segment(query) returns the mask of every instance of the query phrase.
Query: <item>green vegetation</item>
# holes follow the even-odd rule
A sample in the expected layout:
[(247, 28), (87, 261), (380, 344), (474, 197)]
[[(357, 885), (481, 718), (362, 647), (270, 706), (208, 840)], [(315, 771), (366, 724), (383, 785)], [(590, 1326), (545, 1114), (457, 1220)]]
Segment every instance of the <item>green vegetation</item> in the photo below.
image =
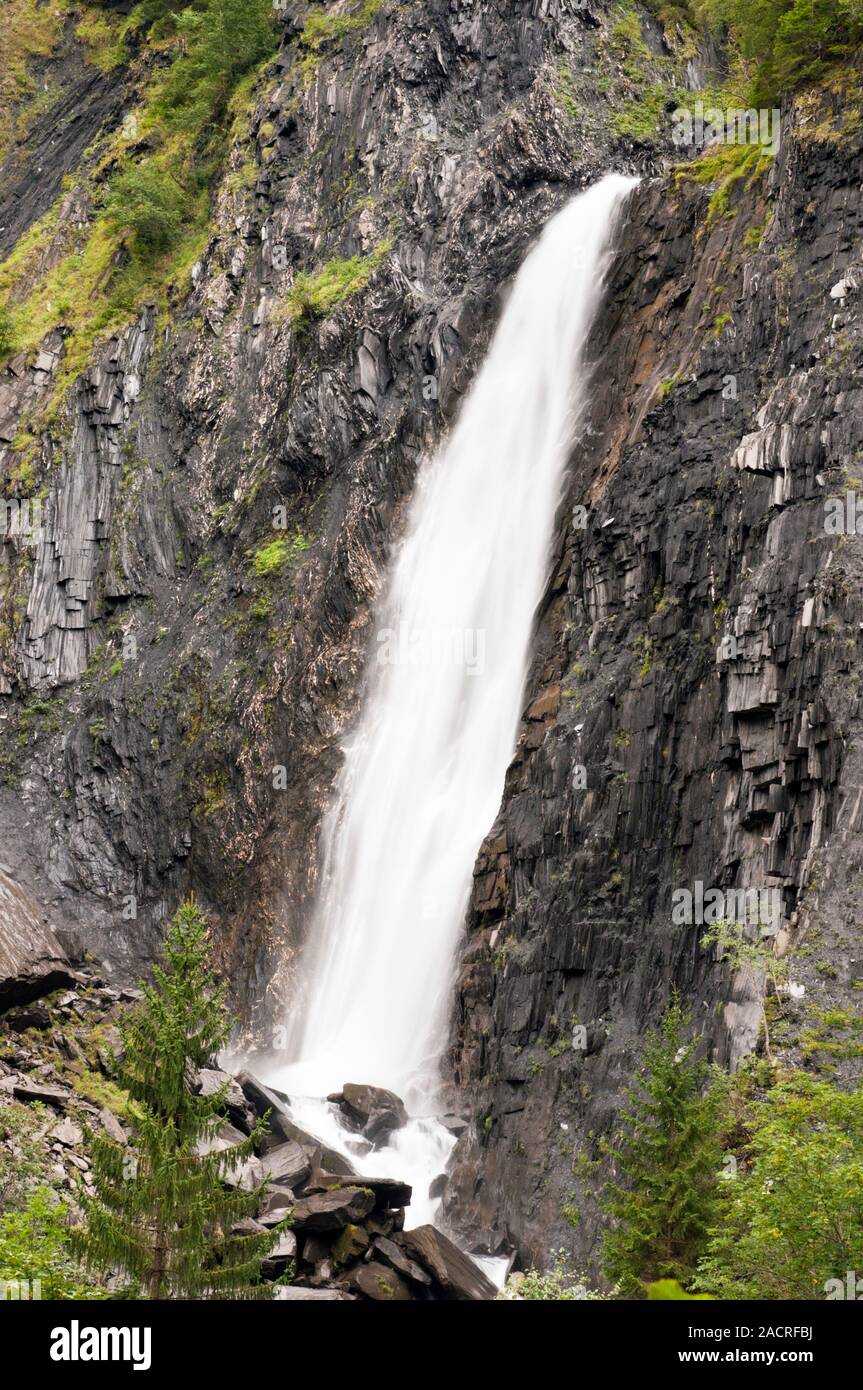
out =
[(225, 1102), (225, 1087), (208, 1096), (192, 1093), (188, 1078), (226, 1043), (232, 1023), (225, 1005), (226, 986), (218, 983), (212, 968), (205, 920), (191, 899), (179, 909), (165, 937), (163, 965), (154, 970), (154, 984), (145, 987), (143, 1002), (118, 1022), (123, 1051), (117, 1074), (137, 1107), (137, 1135), (128, 1149), (103, 1134), (90, 1133), (89, 1144), (95, 1195), (79, 1194), (86, 1222), (73, 1233), (73, 1249), (90, 1268), (119, 1267), (151, 1299), (226, 1296), (236, 1298), (268, 1297), (271, 1289), (259, 1283), (260, 1263), (280, 1232), (241, 1237), (224, 1235), (236, 1221), (257, 1211), (265, 1186), (249, 1191), (227, 1190), (223, 1179), (240, 1162), (251, 1156), (266, 1127), (262, 1120), (249, 1137), (229, 1151), (205, 1152), (220, 1124)]
[(663, 85), (652, 82), (642, 89), (640, 95), (612, 113), (612, 126), (616, 133), (627, 138), (644, 142), (651, 142), (657, 137), (662, 119), (669, 101), (669, 93)]
[(11, 314), (5, 306), (0, 305), (0, 360), (11, 355), (15, 347), (15, 337), (13, 319)]
[(128, 40), (152, 24), (148, 39), (158, 44), (160, 63), (152, 64), (148, 48), (140, 62), (141, 102), (126, 124), (90, 153), (93, 214), (87, 227), (63, 228), (63, 253), (50, 269), (37, 276), (24, 300), (15, 293), (22, 276), (33, 273), (58, 222), (57, 207), (22, 239), (0, 269), (0, 296), (7, 315), (6, 341), (23, 350), (33, 350), (49, 330), (62, 324), (71, 328), (47, 417), (88, 360), (95, 340), (127, 324), (145, 302), (164, 307), (172, 286), (182, 283), (207, 242), (211, 188), (222, 169), (231, 123), (258, 66), (275, 50), (276, 32), (270, 0), (192, 0), (184, 5), (155, 0), (140, 5), (126, 18), (88, 8), (77, 29), (103, 65), (133, 58)]
[(366, 286), (374, 271), (391, 251), (393, 243), (388, 240), (381, 243), (366, 257), (356, 256), (346, 259), (335, 258), (327, 262), (317, 274), (301, 273), (297, 275), (286, 297), (284, 309), (287, 317), (300, 327), (315, 318), (324, 318), (339, 304)]
[(256, 577), (265, 578), (275, 574), (287, 565), (300, 558), (307, 550), (311, 542), (311, 538), (298, 531), (291, 537), (279, 536), (268, 544), (255, 552), (249, 552)]
[(524, 1273), (511, 1275), (497, 1296), (500, 1301), (600, 1301), (603, 1296), (589, 1289), (569, 1267), (566, 1251), (562, 1249), (554, 1253), (552, 1269), (544, 1272), (532, 1269)]
[(725, 1186), (722, 1208), (699, 1268), (697, 1286), (724, 1299), (809, 1299), (823, 1297), (828, 1279), (844, 1280), (847, 1269), (863, 1269), (863, 1092), (848, 1093), (798, 1073), (778, 1080), (764, 1098), (748, 1097), (738, 1123), (744, 1134), (741, 1150), (746, 1163)]
[(326, 48), (340, 40), (348, 34), (366, 29), (382, 6), (384, 0), (359, 0), (340, 13), (322, 6), (315, 6), (310, 10), (298, 42), (302, 53), (300, 69), (306, 82), (313, 80), (318, 63)]
[(755, 106), (778, 102), (782, 95), (821, 80), (837, 63), (848, 59), (863, 40), (863, 0), (693, 0), (691, 10), (713, 33), (729, 33), (733, 47), (741, 56), (751, 76), (749, 99)]
[[(730, 1078), (694, 1059), (695, 1042), (683, 1040), (689, 1022), (675, 1001), (646, 1045), (642, 1075), (629, 1093), (619, 1140), (603, 1150), (617, 1164), (623, 1183), (606, 1194), (602, 1207), (610, 1224), (603, 1241), (603, 1266), (624, 1297), (668, 1299), (703, 1297), (762, 1300), (819, 1298), (842, 1285), (847, 1271), (863, 1265), (863, 1091), (839, 1089), (828, 1080), (753, 1060)], [(730, 946), (737, 968), (760, 963), (759, 947), (735, 941)], [(828, 1010), (824, 1026), (858, 1032), (856, 1016)]]
[(37, 0), (5, 0), (0, 9), (0, 52), (3, 56), (0, 72), (0, 160), (13, 142), (24, 138), (53, 94), (50, 83), (46, 94), (31, 71), (31, 60), (46, 57), (52, 53), (60, 37), (63, 16), (58, 3), (43, 5)]
[(704, 1063), (695, 1059), (696, 1042), (683, 1040), (689, 1020), (676, 1000), (664, 1015), (659, 1031), (647, 1038), (641, 1076), (627, 1092), (627, 1103), (616, 1144), (605, 1146), (605, 1154), (613, 1160), (625, 1185), (611, 1188), (602, 1205), (609, 1224), (603, 1243), (603, 1267), (608, 1277), (619, 1286), (624, 1298), (643, 1294), (644, 1284), (665, 1278), (691, 1279), (718, 1206), (717, 1176), (721, 1154), (719, 1127), (721, 1085)]
[[(29, 1287), (27, 1291), (20, 1289), (21, 1296), (55, 1300), (81, 1300), (106, 1298), (105, 1289), (84, 1282), (69, 1246), (69, 1229), (66, 1223), (66, 1208), (48, 1188), (41, 1188), (28, 1195), (19, 1209), (5, 1210), (0, 1215), (0, 1286), (7, 1280), (20, 1286), (25, 1280)], [(34, 1289), (34, 1284), (38, 1285), (38, 1295)]]

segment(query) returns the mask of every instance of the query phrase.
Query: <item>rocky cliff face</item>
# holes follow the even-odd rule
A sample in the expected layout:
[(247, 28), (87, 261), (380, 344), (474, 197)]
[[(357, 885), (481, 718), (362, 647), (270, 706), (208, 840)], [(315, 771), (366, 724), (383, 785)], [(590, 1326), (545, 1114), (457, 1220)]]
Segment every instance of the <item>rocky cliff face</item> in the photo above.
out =
[[(475, 1115), (448, 1190), (450, 1220), (535, 1255), (563, 1233), (587, 1257), (596, 1229), (585, 1166), (620, 1102), (642, 1034), (677, 984), (714, 1054), (730, 1061), (758, 1041), (761, 982), (731, 978), (699, 944), (699, 929), (671, 927), (670, 893), (693, 882), (781, 889), (780, 951), (820, 929), (833, 981), (804, 962), (798, 976), (825, 992), (847, 986), (858, 963), (834, 964), (853, 917), (857, 814), (855, 661), (861, 616), (855, 539), (825, 536), (823, 497), (853, 488), (860, 429), (858, 300), (860, 150), (839, 112), (798, 104), (775, 166), (731, 185), (708, 225), (709, 188), (674, 175), (664, 92), (703, 84), (709, 65), (688, 34), (636, 10), (555, 0), (328, 7), (341, 21), (313, 44), (303, 8), (284, 6), (278, 57), (261, 70), (217, 189), (209, 238), (190, 274), (78, 361), (70, 357), (73, 311), (0, 375), (0, 457), (7, 499), (42, 502), (36, 527), (17, 508), (1, 546), (0, 716), (4, 745), (0, 822), (7, 872), (56, 928), (76, 928), (115, 972), (145, 965), (178, 898), (193, 888), (209, 914), (244, 1017), (260, 1036), (290, 993), (291, 963), (315, 884), (317, 828), (338, 764), (339, 738), (356, 712), (371, 610), (420, 458), (443, 434), (487, 342), (508, 282), (538, 229), (571, 194), (611, 167), (642, 173), (592, 345), (599, 366), (590, 433), (573, 460), (521, 738), (498, 821), (480, 855), (458, 990), (451, 1076)], [(6, 154), (0, 167), (0, 232), (18, 260), (9, 303), (22, 305), (92, 216), (100, 193), (99, 145), (133, 110), (146, 53), (101, 71), (68, 26), (45, 66), (63, 95)], [(737, 640), (737, 657), (716, 661), (723, 637)]]
[(801, 1026), (850, 996), (862, 966), (854, 890), (860, 864), (858, 663), (863, 622), (859, 536), (830, 533), (831, 500), (859, 488), (861, 323), (857, 285), (861, 284), (860, 142), (814, 133), (811, 111), (805, 105), (788, 111), (784, 148), (767, 178), (741, 190), (718, 217), (702, 189), (680, 177), (644, 182), (634, 197), (594, 344), (597, 383), (589, 436), (573, 458), (571, 490), (560, 525), (556, 564), (539, 625), (530, 701), (500, 815), (478, 860), (459, 989), (453, 1075), (476, 1099), (477, 1136), (464, 1142), (449, 1198), (452, 1215), (539, 1253), (552, 1240), (589, 1257), (596, 1239), (595, 1192), (606, 1175), (597, 1148), (632, 1077), (643, 1032), (678, 988), (712, 1057), (731, 1065), (760, 1045), (763, 971), (730, 971), (699, 944), (706, 928), (675, 921), (676, 889), (760, 889), (777, 908), (764, 934), (776, 958), (791, 954), (793, 993), (777, 1015), (773, 1050), (800, 1063)]

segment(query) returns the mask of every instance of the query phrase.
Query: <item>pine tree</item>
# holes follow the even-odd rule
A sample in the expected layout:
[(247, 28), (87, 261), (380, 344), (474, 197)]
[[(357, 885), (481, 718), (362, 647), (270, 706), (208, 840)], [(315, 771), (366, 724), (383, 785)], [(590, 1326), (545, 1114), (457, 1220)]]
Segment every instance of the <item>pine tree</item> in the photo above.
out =
[(641, 1076), (627, 1092), (627, 1103), (617, 1144), (605, 1146), (605, 1154), (614, 1161), (623, 1183), (611, 1187), (602, 1207), (611, 1224), (603, 1239), (603, 1269), (625, 1297), (643, 1296), (645, 1283), (673, 1277), (685, 1284), (690, 1277), (717, 1208), (721, 1151), (721, 1083), (706, 1064), (695, 1059), (696, 1043), (682, 1041), (689, 1019), (675, 998), (656, 1032), (646, 1042)]
[(261, 1262), (280, 1233), (280, 1227), (267, 1235), (230, 1237), (231, 1225), (257, 1210), (267, 1184), (248, 1192), (228, 1189), (223, 1180), (235, 1164), (250, 1157), (266, 1126), (262, 1120), (245, 1142), (223, 1152), (199, 1153), (223, 1122), (225, 1087), (208, 1096), (192, 1093), (188, 1078), (226, 1042), (232, 1024), (225, 1004), (226, 986), (218, 983), (211, 965), (205, 919), (192, 899), (182, 905), (165, 935), (163, 965), (155, 969), (153, 985), (144, 987), (143, 1001), (117, 1024), (123, 1045), (116, 1070), (134, 1108), (136, 1133), (130, 1149), (101, 1134), (90, 1134), (91, 1173), (96, 1195), (80, 1195), (85, 1221), (72, 1237), (76, 1254), (91, 1268), (120, 1267), (149, 1299), (212, 1297), (254, 1298), (270, 1296), (270, 1286), (258, 1283)]

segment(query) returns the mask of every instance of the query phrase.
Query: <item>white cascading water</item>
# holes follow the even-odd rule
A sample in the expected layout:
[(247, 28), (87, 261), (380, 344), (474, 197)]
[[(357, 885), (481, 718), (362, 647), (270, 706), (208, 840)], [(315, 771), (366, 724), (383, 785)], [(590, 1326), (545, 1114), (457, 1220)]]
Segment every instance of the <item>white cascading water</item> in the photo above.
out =
[[(573, 200), (549, 223), (519, 271), (488, 354), (448, 440), (422, 467), (403, 540), (375, 624), (376, 637), (359, 724), (344, 748), (344, 765), (322, 839), (322, 883), (304, 965), (304, 991), (289, 1050), (294, 1061), (271, 1078), (289, 1097), (298, 1122), (347, 1153), (360, 1171), (413, 1181), (412, 1225), (433, 1217), (428, 1183), (444, 1170), (454, 1139), (433, 1116), (441, 1053), (446, 1045), (456, 954), (478, 849), (497, 814), (519, 724), (535, 613), (547, 579), (553, 525), (566, 465), (587, 397), (590, 374), (583, 349), (601, 294), (615, 218), (635, 180), (612, 174)], [(413, 1118), (382, 1150), (359, 1154), (324, 1097), (349, 1081), (387, 1087), (403, 1097)]]

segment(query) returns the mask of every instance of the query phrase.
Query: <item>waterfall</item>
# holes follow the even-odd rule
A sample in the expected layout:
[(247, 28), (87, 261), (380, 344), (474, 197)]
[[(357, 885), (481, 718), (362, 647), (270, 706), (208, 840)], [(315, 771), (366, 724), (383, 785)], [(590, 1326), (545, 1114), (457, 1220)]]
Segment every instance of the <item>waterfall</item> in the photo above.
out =
[[(451, 1008), (456, 952), (478, 849), (496, 816), (519, 724), (535, 614), (547, 580), (553, 527), (566, 465), (588, 395), (589, 369), (583, 349), (601, 294), (615, 218), (635, 180), (612, 174), (574, 199), (549, 222), (518, 273), (493, 341), (448, 440), (422, 465), (408, 520), (376, 618), (359, 725), (345, 744), (343, 768), (322, 834), (320, 891), (306, 953), (301, 1017), (293, 1023), (292, 1063), (279, 1074), (279, 1083), (298, 1107), (351, 1081), (385, 1086), (403, 1095), (413, 1115), (431, 1111)], [(393, 1137), (391, 1162), (373, 1154), (366, 1171), (411, 1164), (440, 1172), (452, 1139), (433, 1122)]]

